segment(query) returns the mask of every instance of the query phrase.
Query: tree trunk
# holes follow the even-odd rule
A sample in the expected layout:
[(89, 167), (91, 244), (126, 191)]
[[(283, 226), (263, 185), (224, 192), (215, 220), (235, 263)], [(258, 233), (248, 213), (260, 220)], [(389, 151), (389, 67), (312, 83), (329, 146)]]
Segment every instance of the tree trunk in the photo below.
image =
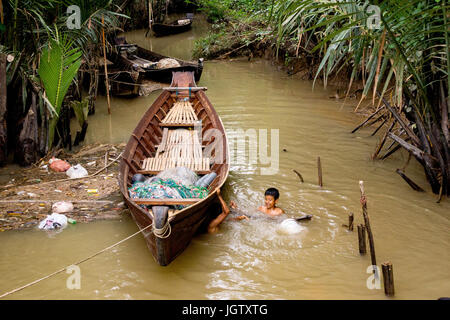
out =
[(95, 114), (95, 101), (97, 96), (98, 84), (98, 76), (99, 78), (98, 70), (92, 69), (90, 69), (89, 76), (89, 88), (88, 92), (89, 100), (89, 109), (88, 114), (90, 115)]
[(70, 110), (68, 104), (67, 105), (68, 98), (66, 98), (63, 102), (60, 112), (57, 125), (57, 135), (54, 136), (58, 136), (57, 141), (61, 141), (61, 145), (65, 148), (69, 148), (69, 150), (70, 150), (72, 146), (71, 142), (70, 125)]
[(48, 151), (48, 116), (49, 118), (48, 112), (46, 107), (44, 106), (45, 107), (41, 107), (41, 124), (39, 140), (39, 152), (41, 156), (44, 156)]
[(6, 54), (0, 54), (0, 166), (5, 164), (7, 160), (7, 123), (6, 119), (7, 113), (7, 99), (6, 76)]
[(33, 91), (31, 105), (27, 114), (23, 122), (23, 126), (19, 136), (18, 147), (16, 151), (18, 163), (23, 166), (27, 166), (33, 164), (37, 159), (37, 154), (36, 154), (38, 143), (39, 143), (38, 138), (37, 110), (36, 107), (36, 95)]

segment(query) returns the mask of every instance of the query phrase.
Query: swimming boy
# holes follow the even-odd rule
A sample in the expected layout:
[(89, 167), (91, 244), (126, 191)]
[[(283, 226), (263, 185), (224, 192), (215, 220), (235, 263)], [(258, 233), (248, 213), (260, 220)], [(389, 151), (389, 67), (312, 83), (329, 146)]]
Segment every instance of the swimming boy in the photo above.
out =
[[(279, 216), (285, 213), (282, 209), (276, 206), (279, 196), (279, 191), (275, 188), (270, 188), (265, 191), (264, 198), (265, 205), (263, 206), (258, 207), (257, 210), (264, 213), (269, 216), (274, 217)], [(237, 207), (236, 203), (233, 201), (230, 202), (230, 207), (236, 211), (241, 213), (241, 212)], [(248, 219), (248, 217), (244, 215), (242, 215), (234, 219), (240, 220), (244, 219)]]
[(272, 217), (280, 216), (280, 215), (284, 214), (284, 211), (280, 208), (276, 206), (279, 196), (279, 191), (275, 188), (270, 188), (265, 191), (264, 197), (265, 195), (265, 205), (263, 206), (258, 207), (258, 211), (262, 212)]
[[(269, 216), (274, 217), (284, 214), (284, 211), (280, 208), (276, 206), (279, 196), (279, 191), (275, 188), (270, 188), (265, 191), (265, 205), (258, 207), (258, 211), (262, 212)], [(209, 223), (208, 228), (208, 233), (213, 233), (218, 231), (218, 227), (225, 219), (229, 215), (230, 211), (226, 205), (220, 193), (220, 188), (217, 192), (219, 200), (225, 210)], [(236, 212), (240, 211), (234, 201), (230, 201), (230, 207)], [(239, 216), (232, 219), (237, 220), (250, 219), (245, 215), (241, 215)]]

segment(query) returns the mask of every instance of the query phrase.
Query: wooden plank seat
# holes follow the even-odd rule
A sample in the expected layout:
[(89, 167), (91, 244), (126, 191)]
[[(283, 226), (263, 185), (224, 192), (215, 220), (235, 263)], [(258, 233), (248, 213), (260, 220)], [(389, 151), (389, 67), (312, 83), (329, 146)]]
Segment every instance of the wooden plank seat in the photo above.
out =
[(162, 171), (170, 168), (181, 167), (185, 167), (190, 169), (198, 174), (206, 174), (211, 172), (210, 167), (209, 158), (198, 158), (200, 159), (184, 158), (173, 159), (167, 158), (159, 157), (157, 158), (147, 158), (143, 161), (142, 170), (139, 170), (138, 173), (145, 174), (156, 174)]
[(193, 127), (201, 124), (201, 121), (197, 121), (199, 122), (185, 123), (159, 123), (159, 126), (162, 127)]

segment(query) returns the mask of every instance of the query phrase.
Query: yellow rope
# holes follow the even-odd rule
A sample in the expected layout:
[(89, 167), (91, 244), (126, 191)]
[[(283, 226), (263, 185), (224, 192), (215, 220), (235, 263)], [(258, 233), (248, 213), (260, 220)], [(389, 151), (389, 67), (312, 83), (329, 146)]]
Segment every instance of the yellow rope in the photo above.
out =
[(168, 219), (167, 218), (166, 224), (160, 229), (156, 228), (153, 224), (153, 232), (155, 236), (159, 238), (164, 239), (169, 237), (171, 233), (171, 227)]
[(23, 286), (10, 291), (0, 295), (0, 298), (2, 298), (26, 288), (42, 281), (64, 271), (69, 267), (73, 265), (78, 265), (84, 262), (89, 260), (94, 257), (120, 244), (126, 241), (140, 233), (144, 231), (153, 225), (154, 224), (151, 224), (137, 232), (118, 242), (93, 254), (92, 255), (73, 264), (67, 266), (46, 276), (36, 280)]

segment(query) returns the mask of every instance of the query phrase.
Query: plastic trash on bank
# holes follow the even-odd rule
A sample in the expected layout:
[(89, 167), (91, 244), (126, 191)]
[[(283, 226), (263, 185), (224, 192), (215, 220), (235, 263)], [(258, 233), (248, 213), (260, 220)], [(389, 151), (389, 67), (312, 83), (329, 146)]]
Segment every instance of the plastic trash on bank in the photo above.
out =
[(49, 160), (49, 168), (54, 171), (57, 172), (65, 172), (70, 168), (70, 164), (67, 162), (63, 160), (53, 157)]
[(74, 207), (72, 203), (70, 202), (64, 201), (60, 201), (55, 203), (52, 205), (52, 212), (62, 214), (60, 213), (65, 213), (73, 211)]
[(66, 175), (70, 177), (69, 178), (73, 179), (80, 178), (88, 176), (88, 173), (86, 169), (79, 164), (76, 165), (71, 167), (66, 171)]

